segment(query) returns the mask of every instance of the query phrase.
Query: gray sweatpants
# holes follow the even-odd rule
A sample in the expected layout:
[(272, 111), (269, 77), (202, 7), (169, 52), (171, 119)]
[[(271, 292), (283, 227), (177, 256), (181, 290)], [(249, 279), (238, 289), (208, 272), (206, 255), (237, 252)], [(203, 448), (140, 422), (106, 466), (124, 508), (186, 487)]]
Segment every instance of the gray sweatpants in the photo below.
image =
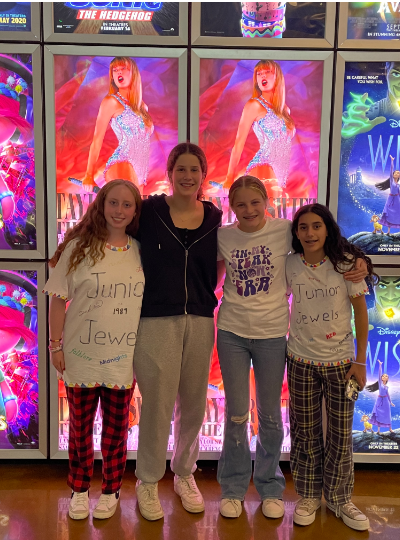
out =
[(171, 468), (175, 474), (182, 476), (191, 474), (196, 469), (199, 447), (199, 432), (204, 418), (210, 362), (214, 341), (214, 319), (192, 315), (162, 317), (144, 317), (140, 322), (134, 356), (134, 369), (137, 381), (142, 397), (142, 405), (139, 426), (139, 440), (136, 473), (137, 478), (147, 483), (157, 482), (164, 476), (166, 465), (166, 454), (173, 410), (175, 404), (174, 429), (174, 447)]

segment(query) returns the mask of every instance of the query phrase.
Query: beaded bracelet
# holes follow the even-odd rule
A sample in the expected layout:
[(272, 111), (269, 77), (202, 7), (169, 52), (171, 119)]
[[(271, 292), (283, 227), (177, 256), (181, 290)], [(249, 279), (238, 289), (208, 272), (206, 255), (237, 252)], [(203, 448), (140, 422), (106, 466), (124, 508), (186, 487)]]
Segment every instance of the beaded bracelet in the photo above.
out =
[(13, 400), (17, 401), (17, 396), (13, 395), (8, 395), (10, 396), (3, 397), (3, 403), (5, 404), (9, 401)]
[(49, 346), (48, 348), (51, 354), (52, 353), (59, 352), (63, 350), (63, 348), (61, 344), (60, 346), (53, 348)]
[(62, 338), (55, 340), (54, 340), (50, 338), (49, 337), (49, 342), (55, 343), (56, 342), (61, 342), (62, 340)]

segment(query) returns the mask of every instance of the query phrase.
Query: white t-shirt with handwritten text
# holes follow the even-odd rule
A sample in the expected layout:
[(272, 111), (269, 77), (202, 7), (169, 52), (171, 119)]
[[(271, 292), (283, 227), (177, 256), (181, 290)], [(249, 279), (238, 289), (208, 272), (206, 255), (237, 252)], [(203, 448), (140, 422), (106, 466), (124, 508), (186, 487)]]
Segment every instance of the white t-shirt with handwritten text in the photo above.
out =
[[(286, 264), (286, 273), (288, 285), (293, 295), (291, 307), (290, 326), (288, 345), (288, 356), (296, 360), (314, 365), (333, 366), (351, 362), (354, 358), (355, 352), (353, 333), (351, 324), (352, 310), (350, 299), (368, 293), (368, 288), (365, 282), (353, 283), (344, 279), (343, 275), (335, 271), (331, 262), (327, 256), (320, 263), (313, 265), (308, 264), (300, 254), (293, 254), (288, 257)], [(342, 270), (350, 269), (352, 265), (341, 265)]]
[(64, 381), (67, 386), (88, 387), (104, 386), (116, 389), (129, 389), (133, 382), (133, 358), (144, 290), (144, 277), (141, 261), (138, 241), (129, 238), (129, 243), (123, 248), (114, 248), (110, 246), (105, 249), (105, 257), (90, 268), (86, 259), (71, 273), (67, 275), (68, 263), (75, 241), (68, 244), (45, 286), (43, 293), (57, 296), (69, 301), (63, 333), (63, 347), (65, 362)]
[(219, 329), (231, 332), (241, 337), (252, 339), (266, 339), (286, 336), (289, 317), (285, 271), (285, 263), (292, 241), (290, 220), (268, 218), (262, 230), (252, 233), (243, 232), (238, 227), (238, 222), (218, 229), (218, 260), (225, 260), (226, 275), (223, 291), (222, 303), (218, 314), (217, 325)]

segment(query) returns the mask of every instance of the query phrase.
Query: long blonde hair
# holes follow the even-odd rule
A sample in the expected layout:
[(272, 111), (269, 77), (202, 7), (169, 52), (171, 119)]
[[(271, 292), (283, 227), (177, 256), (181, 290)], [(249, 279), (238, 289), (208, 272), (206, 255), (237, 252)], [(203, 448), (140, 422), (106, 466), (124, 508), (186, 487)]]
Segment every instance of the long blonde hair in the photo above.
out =
[(258, 98), (262, 93), (257, 82), (257, 72), (258, 72), (264, 69), (273, 69), (275, 74), (275, 84), (271, 104), (276, 115), (284, 120), (287, 130), (293, 133), (295, 126), (293, 120), (290, 115), (289, 110), (285, 102), (285, 80), (280, 65), (276, 62), (272, 60), (261, 60), (255, 66), (253, 74), (253, 91), (252, 98)]
[(114, 81), (113, 76), (113, 69), (119, 66), (124, 66), (130, 70), (132, 74), (131, 84), (129, 90), (128, 99), (131, 109), (137, 114), (141, 116), (146, 126), (151, 127), (153, 123), (150, 115), (146, 109), (145, 105), (142, 100), (142, 85), (140, 72), (135, 61), (129, 57), (116, 57), (110, 62), (109, 75), (110, 83), (109, 94), (117, 94), (119, 90)]

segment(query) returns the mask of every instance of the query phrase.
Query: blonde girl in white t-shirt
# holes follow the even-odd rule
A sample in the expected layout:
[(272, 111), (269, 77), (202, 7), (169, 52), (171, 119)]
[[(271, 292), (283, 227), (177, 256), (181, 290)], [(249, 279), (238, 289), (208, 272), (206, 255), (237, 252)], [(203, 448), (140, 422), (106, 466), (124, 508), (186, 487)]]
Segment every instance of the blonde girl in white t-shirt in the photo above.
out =
[[(262, 512), (268, 518), (278, 518), (284, 515), (282, 496), (285, 485), (285, 480), (279, 465), (283, 433), (281, 410), (281, 394), (286, 358), (286, 338), (289, 316), (285, 270), (286, 259), (291, 247), (291, 221), (283, 219), (273, 219), (265, 215), (267, 199), (267, 193), (263, 183), (255, 177), (243, 176), (233, 183), (229, 192), (229, 203), (238, 220), (234, 224), (220, 228), (218, 232), (218, 251), (219, 265), (225, 264), (226, 274), (223, 297), (217, 320), (218, 335), (217, 340), (218, 352), (225, 392), (225, 435), (221, 457), (219, 461), (217, 477), (222, 489), (220, 512), (223, 516), (234, 518), (241, 514), (243, 501), (251, 478), (252, 466), (248, 437), (249, 397), (249, 379), (251, 364), (254, 369), (259, 430), (257, 437), (254, 482), (262, 501)], [(354, 271), (346, 277), (360, 280), (365, 275), (365, 271)]]
[[(288, 350), (288, 383), (290, 395), (291, 455), (291, 468), (296, 491), (302, 498), (297, 502), (293, 517), (295, 524), (306, 526), (312, 523), (320, 506), (323, 492), (328, 507), (350, 527), (357, 530), (368, 530), (369, 520), (351, 501), (354, 482), (354, 473), (352, 449), (352, 433), (354, 402), (346, 396), (346, 382), (354, 377), (362, 390), (366, 383), (366, 355), (368, 335), (368, 317), (365, 296), (369, 291), (365, 281), (357, 284), (344, 280), (343, 273), (353, 266), (357, 257), (365, 260), (369, 275), (375, 277), (370, 259), (358, 248), (350, 243), (341, 235), (340, 230), (329, 210), (321, 204), (304, 205), (295, 215), (292, 226), (294, 254), (288, 257), (286, 268), (288, 285), (293, 294), (291, 310)], [(322, 426), (322, 402), (325, 398), (327, 418), (327, 434), (324, 442)], [(353, 311), (357, 341), (357, 355), (355, 351), (351, 320)]]
[(102, 429), (101, 448), (103, 459), (103, 472), (102, 493), (92, 516), (101, 519), (110, 518), (116, 511), (126, 461), (129, 407), (134, 387), (133, 357), (142, 301), (144, 282), (138, 243), (131, 237), (137, 232), (141, 203), (140, 193), (135, 185), (125, 180), (112, 180), (102, 188), (80, 222), (68, 232), (49, 263), (53, 270), (43, 292), (50, 295), (49, 328), (51, 362), (65, 383), (69, 409), (69, 467), (68, 484), (72, 490), (69, 512), (71, 519), (85, 519), (89, 514), (89, 488), (94, 464), (93, 439), (93, 426), (99, 399), (102, 411)]

